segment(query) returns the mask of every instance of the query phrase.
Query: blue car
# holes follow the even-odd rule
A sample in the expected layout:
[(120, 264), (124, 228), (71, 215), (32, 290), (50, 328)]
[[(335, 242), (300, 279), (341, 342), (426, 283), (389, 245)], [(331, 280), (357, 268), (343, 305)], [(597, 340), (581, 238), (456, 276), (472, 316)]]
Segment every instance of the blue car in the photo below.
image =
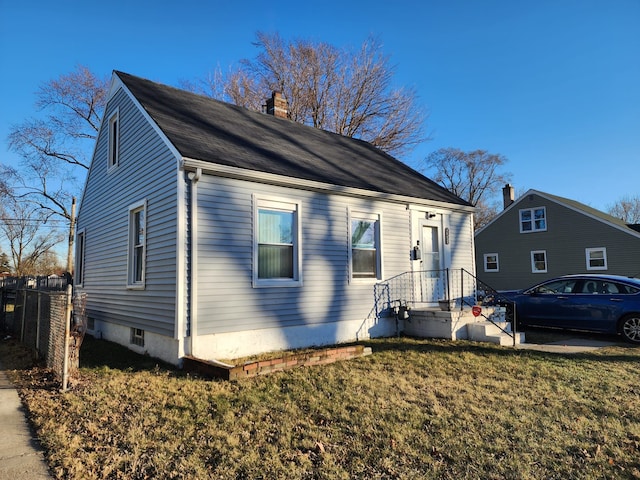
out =
[(569, 275), (551, 279), (524, 290), (499, 293), (495, 300), (506, 307), (509, 317), (515, 304), (517, 326), (537, 326), (596, 332), (621, 335), (628, 341), (640, 344), (640, 279), (614, 275), (584, 275)]

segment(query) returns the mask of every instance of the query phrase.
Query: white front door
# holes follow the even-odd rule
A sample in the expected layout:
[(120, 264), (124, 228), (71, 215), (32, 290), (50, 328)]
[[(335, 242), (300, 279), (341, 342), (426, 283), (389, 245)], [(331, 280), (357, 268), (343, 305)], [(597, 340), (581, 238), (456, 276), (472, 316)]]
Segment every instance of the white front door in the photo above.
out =
[(435, 304), (439, 299), (444, 298), (443, 286), (442, 257), (442, 252), (440, 238), (440, 230), (439, 226), (431, 222), (423, 222), (420, 227), (420, 245), (421, 255), (419, 297), (422, 303)]

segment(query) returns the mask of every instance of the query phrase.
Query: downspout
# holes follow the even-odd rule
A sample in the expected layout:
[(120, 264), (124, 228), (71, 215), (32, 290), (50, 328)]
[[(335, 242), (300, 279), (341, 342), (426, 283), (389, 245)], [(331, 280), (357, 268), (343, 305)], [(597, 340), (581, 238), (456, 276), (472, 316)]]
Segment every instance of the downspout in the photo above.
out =
[(198, 168), (193, 172), (189, 172), (188, 177), (191, 182), (190, 203), (190, 263), (191, 265), (189, 279), (190, 285), (189, 320), (189, 329), (190, 355), (197, 358), (197, 341), (196, 337), (197, 327), (198, 278), (198, 247), (197, 249), (198, 237), (197, 206), (197, 184), (201, 177), (202, 173), (202, 169)]

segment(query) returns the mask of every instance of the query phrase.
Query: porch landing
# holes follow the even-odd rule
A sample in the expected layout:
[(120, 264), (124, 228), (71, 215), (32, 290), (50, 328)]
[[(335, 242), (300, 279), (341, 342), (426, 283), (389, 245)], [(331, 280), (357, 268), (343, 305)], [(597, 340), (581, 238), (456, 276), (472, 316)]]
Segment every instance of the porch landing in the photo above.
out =
[[(459, 308), (454, 308), (450, 311), (444, 311), (436, 307), (415, 307), (410, 310), (410, 318), (404, 321), (404, 334), (417, 337), (434, 338), (442, 338), (452, 340), (466, 340), (495, 343), (501, 345), (514, 345), (513, 334), (510, 323), (504, 320), (505, 315), (504, 308), (496, 307), (482, 307), (482, 314), (477, 317), (473, 315), (471, 307)], [(515, 332), (515, 344), (517, 345), (525, 342), (525, 336), (523, 332)]]

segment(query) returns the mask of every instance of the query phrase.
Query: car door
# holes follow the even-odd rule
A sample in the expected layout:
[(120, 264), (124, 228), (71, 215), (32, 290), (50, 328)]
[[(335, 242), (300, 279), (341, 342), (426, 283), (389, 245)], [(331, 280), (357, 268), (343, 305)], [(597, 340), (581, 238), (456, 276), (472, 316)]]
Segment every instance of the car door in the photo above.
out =
[(584, 330), (615, 333), (617, 320), (622, 316), (626, 290), (624, 286), (615, 282), (604, 279), (587, 279), (583, 283), (581, 288), (575, 299), (574, 318), (569, 328)]
[(518, 316), (529, 325), (569, 328), (571, 324), (575, 323), (575, 312), (572, 308), (576, 292), (579, 288), (580, 281), (576, 279), (561, 279), (547, 282), (539, 285), (526, 292), (518, 304)]

